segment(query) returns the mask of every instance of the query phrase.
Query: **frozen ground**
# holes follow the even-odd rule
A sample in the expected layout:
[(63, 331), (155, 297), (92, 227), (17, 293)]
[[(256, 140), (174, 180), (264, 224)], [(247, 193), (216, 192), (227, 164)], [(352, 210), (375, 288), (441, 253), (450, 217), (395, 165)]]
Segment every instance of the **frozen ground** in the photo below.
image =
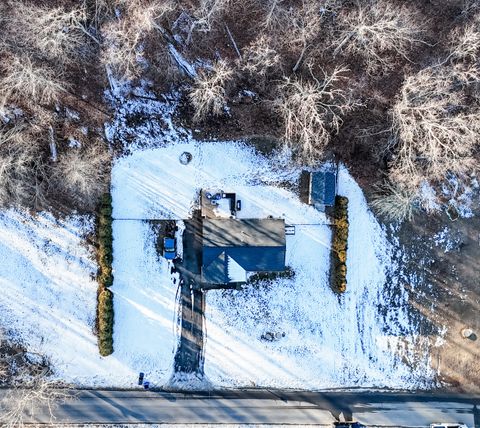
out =
[[(112, 386), (129, 387), (135, 385), (140, 370), (145, 370), (148, 379), (155, 383), (165, 383), (171, 374), (174, 333), (175, 288), (172, 284), (166, 261), (157, 262), (150, 226), (144, 223), (115, 223), (114, 230), (117, 239), (115, 246), (115, 309), (118, 315), (115, 325), (115, 354), (105, 359), (99, 356), (94, 329), (97, 285), (93, 279), (96, 272), (96, 264), (92, 259), (92, 253), (84, 241), (84, 235), (92, 230), (91, 218), (77, 216), (63, 221), (55, 220), (49, 213), (33, 217), (28, 214), (11, 210), (0, 214), (0, 323), (10, 337), (25, 344), (29, 351), (45, 355), (50, 359), (55, 379), (84, 386)], [(132, 267), (131, 271), (125, 271), (122, 266)]]
[[(301, 204), (295, 195), (275, 185), (285, 181), (295, 181), (301, 172), (288, 166), (285, 156), (272, 161), (255, 154), (254, 150), (240, 143), (232, 142), (205, 143), (192, 141), (192, 142), (134, 151), (130, 156), (119, 159), (112, 172), (112, 193), (114, 201), (113, 217), (117, 219), (182, 219), (190, 217), (192, 208), (197, 200), (197, 193), (203, 188), (237, 192), (242, 202), (242, 209), (239, 213), (239, 217), (265, 217), (270, 214), (276, 217), (285, 217), (292, 221), (324, 219), (322, 215), (312, 208)], [(192, 161), (187, 165), (182, 165), (178, 159), (185, 150), (193, 155)]]
[[(118, 161), (113, 171), (114, 218), (162, 218), (177, 219), (189, 217), (200, 188), (210, 188), (236, 192), (243, 205), (238, 217), (265, 217), (269, 215), (285, 218), (287, 224), (296, 224), (296, 235), (287, 237), (287, 264), (295, 270), (295, 277), (246, 287), (244, 291), (211, 291), (207, 293), (206, 323), (207, 337), (205, 361), (205, 375), (214, 386), (263, 386), (309, 388), (314, 389), (347, 386), (369, 386), (406, 388), (425, 387), (431, 380), (427, 350), (417, 339), (415, 326), (411, 325), (406, 293), (397, 294), (394, 301), (387, 301), (389, 294), (384, 294), (388, 270), (393, 268), (391, 256), (393, 252), (382, 229), (368, 209), (361, 190), (344, 168), (340, 172), (339, 191), (350, 198), (350, 234), (348, 260), (348, 292), (339, 300), (329, 287), (328, 278), (331, 233), (323, 214), (301, 203), (293, 192), (273, 185), (279, 183), (296, 183), (300, 170), (289, 167), (288, 156), (284, 154), (279, 164), (255, 153), (253, 149), (241, 143), (229, 142), (208, 143), (191, 141), (152, 149), (138, 150)], [(260, 337), (267, 332), (286, 333), (278, 342), (266, 342)], [(179, 156), (186, 151), (192, 154), (192, 161), (186, 166), (179, 163)], [(405, 362), (415, 363), (414, 369)]]
[(10, 210), (0, 213), (0, 299), (0, 324), (13, 339), (23, 342), (30, 351), (46, 355), (51, 361), (57, 379), (80, 384), (89, 384), (108, 379), (113, 372), (119, 375), (125, 371), (124, 366), (118, 361), (106, 361), (98, 356), (94, 326), (97, 285), (92, 278), (96, 270), (96, 263), (92, 261), (90, 251), (81, 237), (92, 229), (91, 218), (75, 217), (62, 221), (55, 220), (51, 215), (45, 214), (33, 217), (26, 213)]
[[(293, 268), (296, 274), (294, 278), (269, 281), (237, 291), (209, 292), (207, 296), (206, 320), (208, 333), (205, 362), (205, 374), (213, 384), (225, 386), (267, 386), (317, 389), (349, 386), (411, 388), (427, 386), (433, 377), (425, 347), (417, 340), (416, 329), (409, 319), (407, 295), (398, 295), (395, 301), (388, 301), (384, 291), (388, 270), (392, 268), (391, 249), (384, 233), (368, 209), (361, 190), (344, 168), (339, 175), (339, 193), (349, 197), (349, 213), (350, 229), (348, 255), (348, 291), (339, 299), (332, 292), (328, 284), (329, 230), (324, 226), (297, 226), (296, 236), (287, 236), (287, 264)], [(269, 342), (261, 339), (266, 332), (286, 334), (275, 342)], [(414, 363), (414, 368), (407, 366), (406, 361)]]
[(173, 354), (175, 350), (177, 333), (176, 328), (177, 287), (178, 279), (176, 274), (171, 275), (169, 262), (157, 255), (155, 244), (156, 237), (149, 223), (136, 221), (113, 221), (114, 249), (113, 257), (114, 283), (111, 289), (114, 293), (114, 310), (115, 314), (114, 335), (114, 354), (109, 358), (124, 362), (129, 375), (122, 380), (122, 385), (135, 386), (139, 371), (144, 372), (148, 381), (155, 385), (162, 385), (168, 381), (173, 372)]

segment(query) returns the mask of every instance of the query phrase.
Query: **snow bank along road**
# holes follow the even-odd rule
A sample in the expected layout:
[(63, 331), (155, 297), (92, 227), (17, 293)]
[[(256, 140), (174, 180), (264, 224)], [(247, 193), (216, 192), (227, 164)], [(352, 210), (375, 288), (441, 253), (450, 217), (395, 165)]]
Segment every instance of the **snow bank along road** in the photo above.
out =
[[(63, 404), (56, 412), (55, 424), (74, 423), (123, 423), (228, 424), (311, 424), (331, 427), (334, 421), (343, 420), (356, 420), (368, 426), (391, 427), (428, 427), (431, 422), (464, 422), (469, 427), (480, 428), (480, 396), (412, 393), (360, 392), (304, 392), (269, 390), (235, 390), (214, 392), (210, 391), (201, 392), (181, 393), (145, 391), (115, 391), (83, 390), (78, 392), (76, 399)], [(46, 409), (30, 420), (31, 423), (46, 423), (50, 422)]]

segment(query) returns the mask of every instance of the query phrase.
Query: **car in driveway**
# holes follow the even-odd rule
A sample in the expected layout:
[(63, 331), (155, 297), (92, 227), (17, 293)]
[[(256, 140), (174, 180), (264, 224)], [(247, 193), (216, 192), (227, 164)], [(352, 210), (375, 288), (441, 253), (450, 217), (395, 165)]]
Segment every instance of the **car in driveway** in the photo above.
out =
[(163, 242), (163, 257), (168, 260), (172, 260), (175, 259), (176, 255), (176, 239), (174, 238), (168, 237), (164, 237)]

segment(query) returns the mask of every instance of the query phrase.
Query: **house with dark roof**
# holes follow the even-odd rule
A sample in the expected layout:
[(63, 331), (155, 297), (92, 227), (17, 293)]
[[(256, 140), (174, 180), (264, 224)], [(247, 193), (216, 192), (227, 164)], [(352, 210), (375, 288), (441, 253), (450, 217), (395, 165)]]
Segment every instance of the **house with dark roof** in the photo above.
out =
[(202, 258), (202, 266), (201, 273), (203, 282), (210, 284), (225, 284), (237, 282), (246, 282), (247, 272), (276, 272), (285, 270), (286, 241), (285, 236), (285, 223), (283, 219), (249, 219), (217, 218), (215, 219), (203, 219)]

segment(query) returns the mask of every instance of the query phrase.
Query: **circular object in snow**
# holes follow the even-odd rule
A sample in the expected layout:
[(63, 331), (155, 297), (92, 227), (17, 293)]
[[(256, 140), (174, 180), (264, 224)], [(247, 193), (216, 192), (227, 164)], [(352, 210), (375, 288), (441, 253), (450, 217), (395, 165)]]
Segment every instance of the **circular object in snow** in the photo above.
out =
[(184, 152), (180, 155), (179, 160), (182, 165), (187, 165), (191, 161), (193, 157), (191, 153), (187, 152)]

